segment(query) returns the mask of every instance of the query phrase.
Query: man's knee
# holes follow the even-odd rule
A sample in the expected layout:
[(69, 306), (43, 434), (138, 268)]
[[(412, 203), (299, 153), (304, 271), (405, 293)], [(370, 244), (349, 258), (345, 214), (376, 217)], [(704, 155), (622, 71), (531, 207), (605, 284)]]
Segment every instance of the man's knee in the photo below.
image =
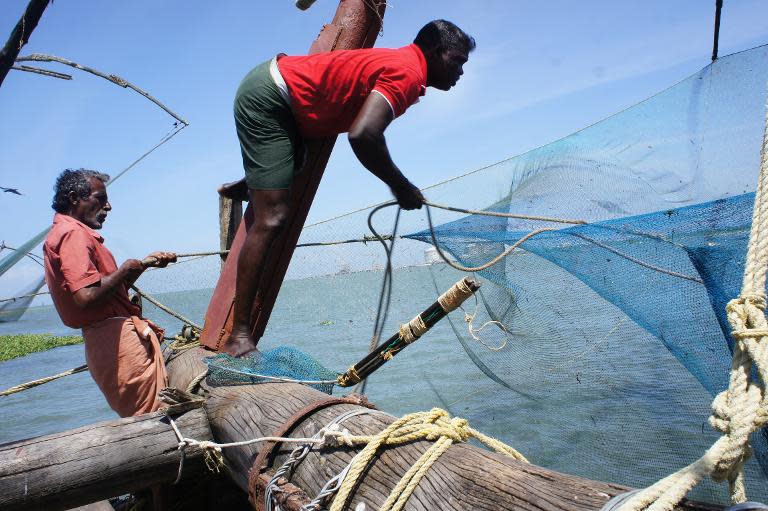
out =
[(274, 233), (278, 233), (283, 230), (286, 225), (288, 220), (290, 207), (286, 204), (281, 204), (279, 205), (275, 205), (269, 208), (254, 222), (254, 226), (258, 231)]

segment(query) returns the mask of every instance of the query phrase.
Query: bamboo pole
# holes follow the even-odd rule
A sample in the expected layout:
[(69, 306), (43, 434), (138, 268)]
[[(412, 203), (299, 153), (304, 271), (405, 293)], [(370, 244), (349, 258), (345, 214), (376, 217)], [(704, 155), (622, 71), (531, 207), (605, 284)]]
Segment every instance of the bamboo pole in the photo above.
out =
[(36, 27), (44, 11), (48, 5), (50, 0), (31, 0), (28, 5), (24, 13), (12, 32), (8, 40), (2, 50), (0, 50), (0, 87), (12, 67), (21, 49), (28, 41), (31, 34)]

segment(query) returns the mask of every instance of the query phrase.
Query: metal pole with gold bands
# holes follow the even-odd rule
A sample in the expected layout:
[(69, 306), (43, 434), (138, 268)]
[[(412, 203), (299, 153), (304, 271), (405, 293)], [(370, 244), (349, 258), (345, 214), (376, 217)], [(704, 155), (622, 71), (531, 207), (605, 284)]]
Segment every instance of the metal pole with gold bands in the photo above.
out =
[(399, 332), (395, 334), (344, 373), (338, 377), (338, 384), (342, 387), (347, 387), (357, 384), (366, 378), (385, 363), (390, 360), (407, 346), (419, 338), (450, 312), (458, 307), (479, 289), (480, 284), (469, 277), (465, 277), (454, 285), (425, 310), (406, 324), (401, 325)]

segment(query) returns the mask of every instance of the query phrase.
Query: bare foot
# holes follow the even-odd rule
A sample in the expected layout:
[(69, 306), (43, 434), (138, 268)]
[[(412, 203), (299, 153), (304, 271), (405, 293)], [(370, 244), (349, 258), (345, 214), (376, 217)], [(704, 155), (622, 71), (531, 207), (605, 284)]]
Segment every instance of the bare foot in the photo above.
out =
[(221, 351), (235, 357), (241, 357), (257, 350), (256, 345), (247, 328), (245, 329), (239, 329), (235, 327), (229, 335), (222, 347)]
[(249, 200), (248, 192), (248, 188), (244, 178), (237, 181), (222, 184), (218, 190), (220, 196), (233, 200), (238, 200), (244, 202)]

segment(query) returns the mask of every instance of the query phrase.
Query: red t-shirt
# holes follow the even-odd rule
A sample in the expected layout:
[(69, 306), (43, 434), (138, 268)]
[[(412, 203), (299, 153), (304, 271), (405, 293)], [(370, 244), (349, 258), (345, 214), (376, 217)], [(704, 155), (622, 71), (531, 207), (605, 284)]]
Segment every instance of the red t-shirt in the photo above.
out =
[(103, 244), (103, 237), (89, 227), (70, 216), (58, 213), (54, 215), (53, 226), (47, 237), (43, 247), (45, 271), (45, 278), (55, 306), (64, 324), (72, 328), (81, 328), (111, 317), (127, 317), (140, 315), (140, 309), (129, 301), (127, 285), (123, 284), (105, 301), (97, 305), (84, 309), (77, 306), (73, 298), (74, 293), (83, 288), (100, 281), (104, 277), (116, 271), (117, 267), (114, 257)]
[(419, 47), (412, 44), (398, 49), (377, 48), (335, 51), (303, 56), (283, 56), (278, 59), (278, 68), (290, 92), (291, 106), (300, 131), (306, 138), (317, 138), (347, 132), (369, 94), (377, 90), (389, 103), (396, 118), (425, 94), (427, 72), (426, 61)]

